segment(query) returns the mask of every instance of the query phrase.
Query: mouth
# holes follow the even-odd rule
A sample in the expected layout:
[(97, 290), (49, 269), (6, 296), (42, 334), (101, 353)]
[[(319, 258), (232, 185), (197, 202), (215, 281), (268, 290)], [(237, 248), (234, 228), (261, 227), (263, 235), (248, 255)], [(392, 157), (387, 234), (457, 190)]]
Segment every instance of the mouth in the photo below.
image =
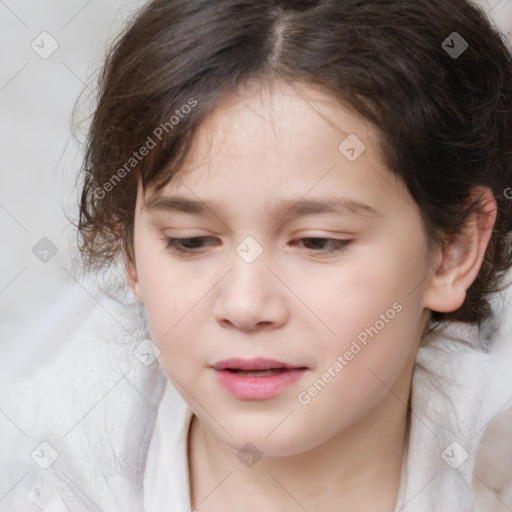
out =
[(235, 359), (231, 359), (219, 361), (212, 366), (213, 369), (218, 370), (225, 370), (233, 372), (264, 372), (266, 371), (279, 372), (296, 369), (307, 369), (306, 367), (293, 365), (276, 360), (259, 358), (253, 359), (241, 359), (237, 358)]
[(271, 398), (280, 394), (284, 389), (300, 379), (308, 368), (303, 366), (297, 366), (273, 360), (260, 358), (251, 360), (233, 359), (220, 361), (212, 366), (217, 376), (219, 383), (236, 398), (244, 400), (261, 400)]
[(254, 377), (258, 377), (275, 375), (286, 372), (290, 370), (286, 368), (277, 368), (265, 370), (248, 370), (234, 369), (226, 368), (225, 371), (241, 376)]

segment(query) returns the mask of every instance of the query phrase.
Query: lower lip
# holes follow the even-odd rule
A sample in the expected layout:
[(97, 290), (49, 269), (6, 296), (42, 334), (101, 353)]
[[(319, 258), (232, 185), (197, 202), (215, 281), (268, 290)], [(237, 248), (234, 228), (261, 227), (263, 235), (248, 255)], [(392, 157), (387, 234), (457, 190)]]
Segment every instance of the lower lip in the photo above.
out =
[(261, 400), (271, 398), (279, 394), (285, 388), (298, 380), (303, 375), (306, 369), (292, 369), (272, 375), (264, 376), (244, 376), (225, 370), (215, 370), (219, 382), (233, 395), (237, 398), (245, 400)]

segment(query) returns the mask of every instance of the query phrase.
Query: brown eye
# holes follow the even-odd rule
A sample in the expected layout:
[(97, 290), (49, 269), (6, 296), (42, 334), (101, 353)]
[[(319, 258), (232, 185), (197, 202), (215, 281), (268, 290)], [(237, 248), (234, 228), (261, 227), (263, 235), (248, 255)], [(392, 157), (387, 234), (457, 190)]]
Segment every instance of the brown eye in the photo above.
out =
[(211, 239), (208, 237), (202, 237), (180, 238), (175, 238), (165, 237), (166, 248), (174, 252), (185, 254), (196, 252), (198, 248), (203, 248), (199, 245), (205, 240)]
[[(305, 247), (314, 252), (324, 252), (328, 253), (337, 252), (341, 252), (353, 241), (349, 240), (345, 240), (328, 238), (313, 237), (308, 238), (304, 238), (299, 241), (313, 241), (313, 243), (309, 242), (303, 245), (309, 245), (313, 247)], [(332, 242), (331, 248), (324, 248), (327, 242)]]

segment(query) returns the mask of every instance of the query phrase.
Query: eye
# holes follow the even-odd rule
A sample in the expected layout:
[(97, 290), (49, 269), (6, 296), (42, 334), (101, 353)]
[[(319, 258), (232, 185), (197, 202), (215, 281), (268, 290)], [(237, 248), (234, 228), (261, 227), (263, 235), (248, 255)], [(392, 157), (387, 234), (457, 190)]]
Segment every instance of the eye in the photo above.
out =
[(166, 244), (166, 248), (172, 251), (172, 252), (189, 254), (187, 253), (197, 252), (197, 244), (212, 237), (202, 237), (180, 238), (174, 238), (166, 237), (165, 240)]
[[(343, 252), (352, 241), (350, 240), (327, 238), (311, 237), (299, 239), (299, 242), (308, 241), (305, 245), (308, 250), (318, 253), (326, 253)], [(213, 238), (204, 236), (205, 237), (177, 238), (165, 237), (166, 248), (173, 252), (181, 254), (191, 254), (203, 248), (202, 243)], [(317, 247), (322, 246), (330, 242), (332, 246), (329, 248)], [(314, 247), (307, 247), (309, 245)]]
[[(347, 247), (352, 241), (343, 239), (324, 238), (318, 237), (312, 237), (308, 238), (303, 238), (299, 240), (299, 242), (306, 241), (314, 241), (312, 244), (309, 242), (304, 245), (312, 245), (314, 249), (308, 248), (314, 252), (332, 253), (344, 251)], [(328, 242), (332, 242), (331, 247), (329, 248), (318, 248), (318, 245), (322, 246)]]

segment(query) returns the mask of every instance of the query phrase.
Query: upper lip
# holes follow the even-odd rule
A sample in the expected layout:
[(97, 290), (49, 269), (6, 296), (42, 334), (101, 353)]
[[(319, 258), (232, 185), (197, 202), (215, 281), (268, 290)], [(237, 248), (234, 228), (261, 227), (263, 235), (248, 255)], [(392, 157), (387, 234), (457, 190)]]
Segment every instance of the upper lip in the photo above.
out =
[(261, 358), (251, 359), (244, 359), (235, 358), (218, 361), (211, 367), (217, 370), (233, 369), (246, 370), (265, 370), (283, 368), (306, 368), (304, 367), (292, 365), (274, 360)]

